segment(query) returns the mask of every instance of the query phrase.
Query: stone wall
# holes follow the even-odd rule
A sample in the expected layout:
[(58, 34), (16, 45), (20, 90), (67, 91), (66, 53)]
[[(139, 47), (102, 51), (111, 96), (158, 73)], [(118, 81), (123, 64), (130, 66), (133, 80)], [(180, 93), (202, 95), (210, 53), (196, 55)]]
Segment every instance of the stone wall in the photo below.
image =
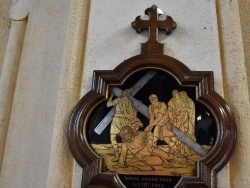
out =
[(3, 59), (5, 52), (8, 38), (10, 27), (10, 23), (9, 12), (11, 1), (9, 0), (2, 0), (0, 3), (0, 37), (1, 41), (0, 46), (0, 73), (2, 67)]
[(250, 1), (246, 0), (243, 0), (238, 2), (239, 6), (240, 19), (241, 23), (241, 27), (243, 42), (244, 49), (245, 61), (247, 73), (248, 83), (248, 87), (250, 87), (250, 51), (249, 53), (250, 45), (250, 24), (249, 20), (250, 12), (249, 14), (250, 8)]
[[(171, 0), (165, 1), (141, 0), (135, 1), (99, 0), (55, 0), (13, 1), (9, 19), (7, 15), (10, 1), (5, 0), (1, 7), (1, 19), (5, 18), (4, 23), (0, 22), (0, 41), (6, 41), (9, 29), (8, 20), (12, 19), (8, 42), (0, 43), (0, 70), (2, 69), (0, 80), (0, 168), (1, 172), (0, 181), (0, 187), (6, 188), (15, 187), (26, 188), (41, 187), (80, 187), (81, 181), (81, 170), (74, 160), (69, 150), (66, 136), (67, 122), (72, 110), (79, 100), (90, 88), (93, 70), (98, 70), (112, 69), (125, 59), (140, 53), (140, 44), (146, 40), (146, 35), (140, 36), (131, 29), (130, 24), (138, 15), (144, 15), (144, 10), (154, 4), (161, 8), (163, 12), (173, 17), (179, 26), (169, 37), (160, 34), (161, 42), (165, 43), (165, 54), (172, 56), (186, 64), (192, 70), (209, 70), (214, 71), (216, 91), (223, 95), (232, 108), (238, 125), (238, 136), (237, 147), (231, 161), (218, 175), (218, 187), (247, 188), (250, 183), (250, 179), (247, 175), (250, 170), (249, 164), (250, 157), (248, 116), (250, 115), (248, 82), (249, 78), (249, 25), (248, 20), (249, 4), (247, 0), (240, 1), (234, 0), (214, 0), (206, 1), (202, 0), (180, 1)], [(3, 52), (6, 48), (5, 57)]]

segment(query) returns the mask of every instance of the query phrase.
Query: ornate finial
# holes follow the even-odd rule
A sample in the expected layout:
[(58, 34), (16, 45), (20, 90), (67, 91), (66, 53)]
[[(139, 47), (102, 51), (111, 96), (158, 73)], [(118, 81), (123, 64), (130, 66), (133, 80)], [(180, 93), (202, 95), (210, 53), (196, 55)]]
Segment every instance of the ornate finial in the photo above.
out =
[(163, 47), (165, 46), (157, 41), (158, 35), (158, 28), (159, 30), (163, 30), (167, 33), (165, 34), (170, 34), (176, 27), (176, 23), (170, 16), (166, 16), (166, 20), (158, 20), (158, 15), (162, 14), (162, 11), (155, 5), (152, 6), (152, 7), (145, 10), (145, 14), (149, 15), (149, 20), (143, 20), (142, 21), (141, 16), (137, 16), (135, 20), (131, 23), (132, 27), (136, 30), (137, 33), (141, 33), (139, 32), (144, 29), (149, 29), (149, 40), (145, 43), (142, 44), (142, 54), (151, 53), (158, 53), (163, 54)]

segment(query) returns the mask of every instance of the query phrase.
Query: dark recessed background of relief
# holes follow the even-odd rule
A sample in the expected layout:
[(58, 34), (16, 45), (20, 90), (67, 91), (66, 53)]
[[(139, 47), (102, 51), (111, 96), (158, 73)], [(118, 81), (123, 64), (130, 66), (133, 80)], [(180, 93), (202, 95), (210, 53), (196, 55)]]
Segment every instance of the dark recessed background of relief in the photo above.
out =
[[(150, 103), (148, 97), (152, 94), (156, 94), (160, 101), (167, 103), (172, 97), (172, 90), (186, 91), (188, 95), (195, 103), (196, 118), (195, 127), (195, 131), (196, 141), (201, 145), (214, 145), (216, 140), (217, 130), (216, 122), (212, 114), (208, 108), (201, 103), (196, 100), (196, 92), (195, 87), (181, 87), (177, 81), (169, 74), (163, 71), (155, 70), (158, 73), (150, 80), (149, 80), (143, 88), (141, 88), (139, 92), (135, 94), (135, 98), (140, 101), (148, 107)], [(107, 100), (97, 106), (91, 114), (88, 120), (86, 129), (87, 139), (89, 143), (98, 144), (110, 144), (110, 123), (99, 136), (94, 130), (99, 123), (113, 107), (106, 107)], [(133, 87), (137, 82), (140, 79), (150, 70), (142, 70), (137, 72), (132, 75), (126, 80), (122, 86), (114, 86), (124, 90)], [(147, 118), (138, 112), (136, 116), (140, 119), (144, 126), (141, 128), (142, 130), (148, 125), (149, 121)], [(119, 136), (117, 136), (117, 141), (120, 142)], [(161, 142), (157, 144), (165, 144), (165, 142)]]

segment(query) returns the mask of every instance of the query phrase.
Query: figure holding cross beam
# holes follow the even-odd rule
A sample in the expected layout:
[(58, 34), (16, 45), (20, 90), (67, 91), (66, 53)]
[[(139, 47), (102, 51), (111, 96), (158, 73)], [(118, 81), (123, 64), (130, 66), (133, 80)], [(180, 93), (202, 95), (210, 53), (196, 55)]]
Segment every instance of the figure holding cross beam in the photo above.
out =
[(145, 129), (146, 133), (147, 132), (151, 131), (154, 127), (153, 134), (153, 146), (157, 148), (157, 141), (160, 140), (164, 141), (168, 144), (170, 148), (170, 152), (174, 153), (177, 149), (177, 146), (178, 140), (173, 132), (172, 133), (171, 127), (167, 106), (164, 102), (160, 102), (158, 99), (157, 95), (153, 94), (149, 96), (150, 103), (151, 103), (148, 109), (149, 113), (150, 120), (149, 124)]
[(140, 120), (136, 117), (137, 113), (137, 112), (134, 107), (133, 108), (132, 102), (129, 98), (132, 92), (132, 89), (127, 89), (123, 91), (122, 97), (112, 100), (113, 96), (113, 94), (111, 94), (111, 95), (107, 102), (107, 107), (114, 106), (115, 106), (115, 113), (111, 124), (110, 133), (110, 141), (115, 153), (115, 157), (111, 161), (115, 162), (119, 160), (119, 151), (118, 144), (116, 140), (116, 136), (119, 134), (121, 129), (126, 126), (131, 126), (136, 132), (142, 124)]

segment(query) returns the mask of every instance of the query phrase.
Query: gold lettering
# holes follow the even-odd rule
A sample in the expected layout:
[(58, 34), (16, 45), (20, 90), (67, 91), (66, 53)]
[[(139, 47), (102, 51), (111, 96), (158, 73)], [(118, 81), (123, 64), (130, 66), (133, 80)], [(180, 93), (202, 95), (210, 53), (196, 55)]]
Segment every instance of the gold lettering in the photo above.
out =
[(162, 182), (172, 182), (171, 178), (160, 178), (159, 181)]
[(151, 187), (154, 188), (163, 188), (165, 186), (162, 184), (153, 183)]
[(152, 187), (151, 184), (152, 183), (142, 183), (142, 185), (141, 183), (142, 187), (148, 188)]
[(125, 176), (125, 180), (130, 181), (140, 181), (140, 178), (138, 177), (133, 177)]

